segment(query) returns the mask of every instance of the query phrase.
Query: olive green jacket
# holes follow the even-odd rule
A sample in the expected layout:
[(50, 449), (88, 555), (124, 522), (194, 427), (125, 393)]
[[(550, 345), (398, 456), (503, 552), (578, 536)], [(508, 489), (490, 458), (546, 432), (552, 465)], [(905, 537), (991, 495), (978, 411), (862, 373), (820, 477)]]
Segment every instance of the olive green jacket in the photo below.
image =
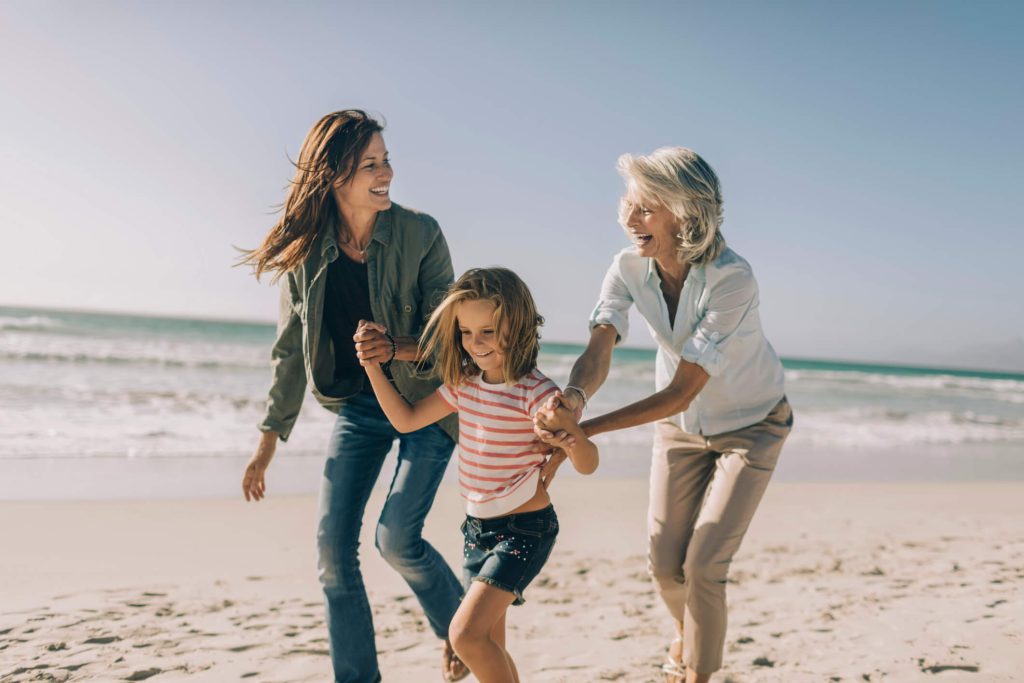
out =
[[(307, 385), (321, 405), (337, 413), (346, 399), (360, 392), (365, 378), (361, 375), (334, 381), (335, 357), (332, 340), (323, 319), (327, 266), (340, 256), (335, 231), (329, 228), (319, 236), (304, 264), (282, 278), (277, 338), (272, 350), (272, 380), (265, 415), (259, 426), (260, 431), (275, 431), (286, 441), (299, 414)], [(374, 320), (386, 326), (392, 335), (419, 337), (432, 310), (440, 302), (453, 279), (453, 269), (447, 244), (437, 222), (431, 216), (393, 204), (391, 208), (378, 214), (367, 253), (370, 304)], [(412, 362), (394, 362), (391, 367), (395, 385), (406, 399), (415, 402), (432, 393), (440, 383), (436, 378), (424, 378)], [(453, 439), (457, 438), (457, 419), (453, 414), (439, 423)]]

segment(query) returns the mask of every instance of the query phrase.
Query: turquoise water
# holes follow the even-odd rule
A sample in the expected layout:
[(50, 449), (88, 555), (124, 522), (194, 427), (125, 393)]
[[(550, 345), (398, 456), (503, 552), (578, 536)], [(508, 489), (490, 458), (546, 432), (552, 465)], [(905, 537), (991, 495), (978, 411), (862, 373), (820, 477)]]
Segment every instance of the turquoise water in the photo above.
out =
[[(271, 324), (0, 307), (0, 461), (55, 459), (245, 458), (252, 451), (269, 381), (269, 349), (275, 334)], [(928, 478), (939, 470), (1024, 478), (1024, 374), (803, 359), (784, 359), (788, 395), (798, 419), (786, 448), (788, 461), (779, 476), (825, 478), (861, 474)], [(607, 383), (591, 400), (591, 414), (610, 410), (648, 395), (654, 387), (653, 349), (618, 348)], [(644, 476), (650, 441), (649, 426), (602, 436), (602, 475)], [(313, 461), (321, 457), (332, 417), (308, 398), (292, 438), (281, 451)], [(543, 344), (539, 367), (559, 383), (564, 383), (582, 345), (547, 342)]]

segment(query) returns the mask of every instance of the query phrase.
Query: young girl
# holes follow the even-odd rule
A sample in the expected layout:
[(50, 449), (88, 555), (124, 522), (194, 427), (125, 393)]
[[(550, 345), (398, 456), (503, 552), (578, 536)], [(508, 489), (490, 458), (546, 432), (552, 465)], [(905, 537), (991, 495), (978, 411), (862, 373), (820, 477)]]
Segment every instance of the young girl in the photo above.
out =
[[(382, 409), (399, 432), (418, 430), (454, 412), (459, 412), (459, 483), (468, 511), (462, 529), (464, 536), (464, 597), (452, 621), (449, 636), (455, 651), (481, 683), (519, 683), (517, 670), (505, 647), (505, 616), (508, 605), (524, 603), (523, 592), (547, 560), (558, 532), (558, 521), (541, 476), (546, 450), (535, 442), (533, 416), (558, 386), (536, 369), (541, 319), (528, 288), (515, 273), (503, 268), (472, 269), (457, 280), (429, 319), (424, 337), (422, 358), (434, 358), (434, 367), (444, 385), (411, 406), (390, 383), (377, 362), (362, 361)], [(564, 408), (544, 426), (568, 433), (559, 444), (577, 471), (588, 475), (598, 466), (598, 451)], [(380, 327), (366, 321), (364, 327)]]

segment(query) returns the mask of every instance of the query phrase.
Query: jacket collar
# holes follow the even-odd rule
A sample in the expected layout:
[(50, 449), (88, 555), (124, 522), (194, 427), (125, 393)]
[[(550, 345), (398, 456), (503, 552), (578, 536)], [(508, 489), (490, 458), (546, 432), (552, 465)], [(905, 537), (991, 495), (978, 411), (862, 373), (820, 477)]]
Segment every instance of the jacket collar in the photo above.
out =
[[(337, 218), (335, 217), (330, 222), (327, 229), (323, 230), (320, 236), (320, 248), (319, 252), (322, 260), (333, 261), (337, 258), (339, 249), (337, 241)], [(393, 209), (378, 212), (375, 222), (371, 242), (377, 242), (384, 246), (388, 246), (391, 242), (393, 219)]]

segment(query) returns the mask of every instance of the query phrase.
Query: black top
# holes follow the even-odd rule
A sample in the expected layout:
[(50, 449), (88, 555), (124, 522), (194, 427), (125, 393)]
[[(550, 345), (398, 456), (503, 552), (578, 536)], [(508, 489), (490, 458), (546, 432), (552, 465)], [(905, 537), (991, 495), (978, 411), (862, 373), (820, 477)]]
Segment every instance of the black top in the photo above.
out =
[[(328, 265), (324, 307), (324, 322), (333, 341), (335, 360), (335, 381), (356, 376), (365, 377), (365, 373), (356, 358), (353, 337), (361, 319), (373, 321), (370, 301), (367, 264), (351, 260), (341, 251), (337, 258)], [(370, 383), (363, 383), (364, 391)]]

